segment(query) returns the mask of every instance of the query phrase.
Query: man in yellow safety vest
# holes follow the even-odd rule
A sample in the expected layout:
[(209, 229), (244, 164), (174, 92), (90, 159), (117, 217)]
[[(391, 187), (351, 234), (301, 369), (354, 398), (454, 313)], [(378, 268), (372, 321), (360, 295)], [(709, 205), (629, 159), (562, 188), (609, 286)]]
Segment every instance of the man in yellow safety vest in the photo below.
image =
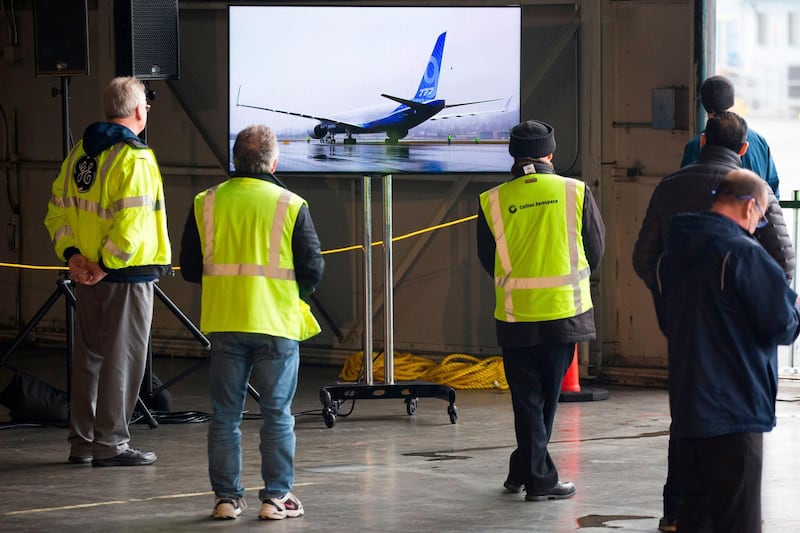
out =
[(547, 449), (552, 431), (562, 380), (573, 359), (575, 343), (594, 338), (596, 334), (589, 279), (591, 271), (598, 267), (604, 250), (605, 227), (590, 189), (582, 181), (557, 175), (552, 164), (555, 141), (553, 127), (543, 122), (532, 120), (516, 125), (510, 133), (509, 152), (513, 156), (512, 179), (481, 194), (477, 225), (477, 248), (482, 267), (493, 277), (495, 297), (494, 313), (498, 343), (502, 349), (505, 372), (511, 390), (517, 447), (511, 454), (508, 474), (504, 486), (509, 492), (520, 493), (524, 488), (527, 501), (571, 498), (577, 491), (573, 483), (560, 481), (556, 467)]
[(128, 425), (135, 406), (145, 370), (153, 310), (154, 282), (171, 270), (171, 249), (168, 235), (162, 177), (153, 152), (138, 136), (145, 128), (149, 111), (144, 84), (134, 77), (117, 77), (110, 82), (103, 94), (103, 105), (106, 121), (91, 124), (67, 156), (54, 183), (45, 222), (58, 257), (66, 261), (71, 279), (76, 285), (76, 334), (72, 365), (70, 404), (69, 463), (99, 466), (139, 466), (156, 462), (155, 453), (131, 448)]
[(304, 299), (312, 294), (321, 279), (324, 266), (319, 240), (305, 200), (286, 189), (274, 174), (279, 152), (276, 135), (264, 125), (247, 126), (237, 136), (233, 149), (234, 174), (226, 181), (196, 195), (182, 237), (180, 262), (182, 275), (188, 281), (202, 283), (200, 328), (211, 341), (210, 367), (212, 416), (208, 432), (209, 477), (215, 496), (213, 519), (236, 519), (246, 507), (241, 479), (242, 455), (240, 429), (249, 381), (258, 393), (263, 422), (260, 434), (261, 470), (264, 486), (259, 491), (260, 519), (281, 519), (305, 514), (300, 500), (290, 492), (294, 482), (295, 433), (291, 404), (296, 391), (299, 362), (299, 342), (319, 333), (320, 328)]

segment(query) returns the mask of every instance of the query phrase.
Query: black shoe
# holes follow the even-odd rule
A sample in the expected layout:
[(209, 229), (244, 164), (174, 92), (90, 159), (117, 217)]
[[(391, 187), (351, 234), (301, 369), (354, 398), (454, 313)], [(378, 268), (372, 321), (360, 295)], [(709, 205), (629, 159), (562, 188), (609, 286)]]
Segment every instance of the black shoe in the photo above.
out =
[(76, 456), (70, 455), (68, 458), (68, 462), (74, 464), (87, 464), (92, 463), (94, 457), (88, 456), (89, 457), (81, 456)]
[(129, 448), (116, 456), (108, 458), (95, 458), (91, 461), (93, 466), (133, 466), (148, 465), (154, 463), (158, 457), (153, 452), (143, 451), (133, 448)]
[(576, 489), (574, 484), (570, 482), (562, 482), (558, 481), (554, 487), (544, 494), (535, 494), (527, 493), (525, 497), (526, 501), (542, 501), (554, 499), (565, 499), (573, 497), (576, 493)]
[(665, 516), (665, 517), (660, 518), (658, 526), (658, 530), (662, 532), (671, 533), (677, 531), (677, 523), (674, 518)]
[(506, 491), (513, 493), (519, 493), (523, 491), (524, 485), (523, 483), (518, 483), (507, 478), (503, 485)]

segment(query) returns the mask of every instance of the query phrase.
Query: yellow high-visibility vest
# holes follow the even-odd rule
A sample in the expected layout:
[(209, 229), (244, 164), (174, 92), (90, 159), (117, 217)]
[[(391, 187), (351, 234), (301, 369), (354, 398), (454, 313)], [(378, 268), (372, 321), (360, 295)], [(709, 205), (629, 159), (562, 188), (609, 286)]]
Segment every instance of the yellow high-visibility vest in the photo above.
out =
[(480, 206), (496, 242), (494, 276), (496, 301), (494, 317), (504, 322), (538, 322), (573, 317), (592, 308), (589, 279), (590, 271), (582, 240), (582, 216), (586, 185), (581, 181), (550, 174), (531, 174), (507, 182), (480, 194)]
[(194, 210), (202, 247), (203, 265), (200, 329), (205, 333), (218, 332), (245, 332), (267, 334), (301, 341), (320, 333), (320, 328), (309, 307), (300, 297), (295, 275), (292, 248), (292, 236), (297, 216), (305, 202), (303, 198), (272, 183), (257, 178), (237, 177), (198, 194), (194, 201)]
[(62, 165), (60, 172), (53, 184), (45, 224), (50, 234), (57, 256), (63, 259), (66, 248), (75, 247), (90, 261), (98, 262), (102, 258), (103, 264), (111, 269), (148, 265), (169, 265), (171, 261), (171, 250), (168, 236), (162, 177), (154, 155), (149, 148), (138, 146), (133, 142), (121, 141), (94, 158), (85, 154), (82, 140), (75, 145)]

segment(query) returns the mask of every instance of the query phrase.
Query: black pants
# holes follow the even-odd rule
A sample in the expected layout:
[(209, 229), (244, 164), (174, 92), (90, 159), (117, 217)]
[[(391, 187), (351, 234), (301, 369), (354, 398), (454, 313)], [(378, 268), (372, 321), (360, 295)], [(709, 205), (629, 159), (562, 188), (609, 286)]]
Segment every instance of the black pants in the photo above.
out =
[(668, 443), (668, 467), (667, 478), (663, 490), (663, 516), (669, 520), (676, 520), (678, 515), (681, 502), (683, 498), (683, 492), (680, 486), (678, 476), (677, 455), (677, 443), (678, 439), (672, 437), (670, 432)]
[(516, 484), (525, 484), (528, 494), (544, 494), (554, 487), (558, 480), (558, 473), (547, 449), (551, 434), (563, 378), (574, 356), (574, 343), (555, 343), (522, 348), (503, 348), (504, 369), (512, 397), (517, 447), (511, 455), (508, 480)]
[(761, 533), (761, 490), (763, 447), (763, 433), (737, 433), (723, 436), (698, 439), (677, 439), (678, 468), (680, 485), (684, 496), (677, 518), (679, 531), (683, 533)]

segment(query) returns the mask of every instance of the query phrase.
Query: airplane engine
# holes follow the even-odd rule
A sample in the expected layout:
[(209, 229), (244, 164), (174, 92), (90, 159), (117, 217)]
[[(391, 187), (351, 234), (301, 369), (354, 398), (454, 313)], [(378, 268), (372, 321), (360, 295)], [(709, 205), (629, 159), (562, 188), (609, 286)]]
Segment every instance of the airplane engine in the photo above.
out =
[(316, 125), (313, 129), (308, 131), (309, 136), (315, 139), (322, 139), (327, 135), (329, 130), (327, 124), (321, 123)]

